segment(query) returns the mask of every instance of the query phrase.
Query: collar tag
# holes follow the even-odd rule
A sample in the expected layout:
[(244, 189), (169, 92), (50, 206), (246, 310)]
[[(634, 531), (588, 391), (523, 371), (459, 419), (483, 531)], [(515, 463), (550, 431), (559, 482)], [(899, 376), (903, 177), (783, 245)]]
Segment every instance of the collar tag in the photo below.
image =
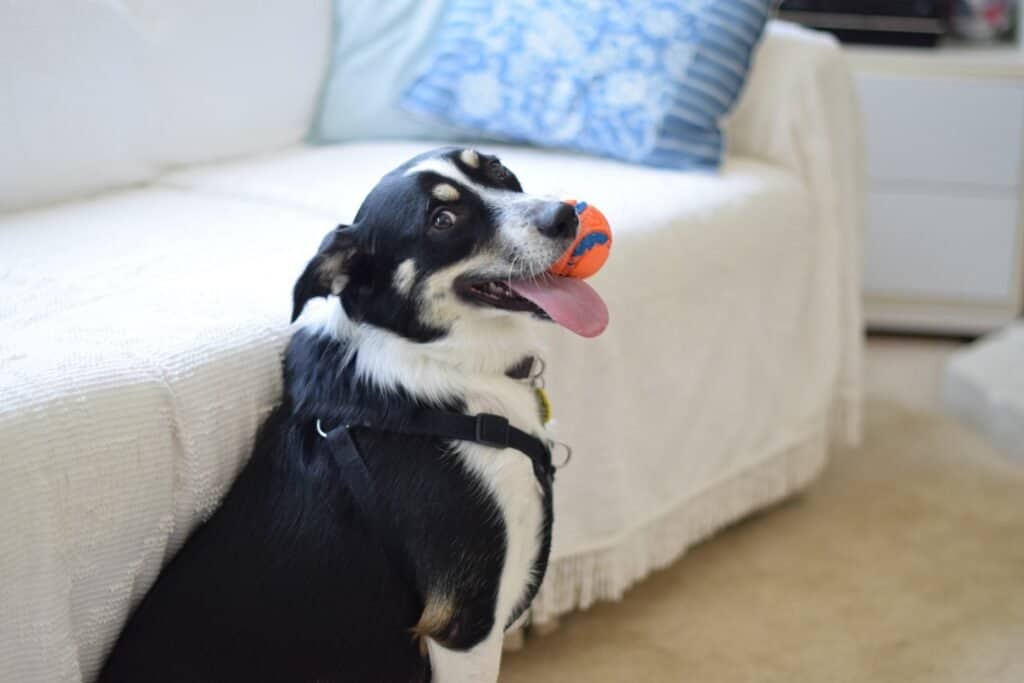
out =
[(545, 390), (540, 386), (533, 387), (538, 406), (539, 416), (542, 424), (546, 425), (551, 422), (553, 414), (552, 406), (549, 398)]

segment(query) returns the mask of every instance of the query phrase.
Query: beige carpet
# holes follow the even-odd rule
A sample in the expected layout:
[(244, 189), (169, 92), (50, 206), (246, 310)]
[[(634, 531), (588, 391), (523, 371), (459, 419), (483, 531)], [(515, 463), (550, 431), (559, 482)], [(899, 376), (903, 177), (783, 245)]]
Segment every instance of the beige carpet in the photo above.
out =
[(838, 451), (822, 479), (805, 495), (727, 530), (628, 593), (625, 600), (566, 617), (554, 634), (530, 638), (524, 651), (506, 654), (501, 681), (508, 683), (557, 681), (612, 682), (845, 682), (888, 681), (907, 683), (942, 681), (1019, 683), (1024, 681), (1024, 470), (1000, 458), (978, 437), (938, 414), (910, 409), (876, 394), (868, 403), (864, 446)]

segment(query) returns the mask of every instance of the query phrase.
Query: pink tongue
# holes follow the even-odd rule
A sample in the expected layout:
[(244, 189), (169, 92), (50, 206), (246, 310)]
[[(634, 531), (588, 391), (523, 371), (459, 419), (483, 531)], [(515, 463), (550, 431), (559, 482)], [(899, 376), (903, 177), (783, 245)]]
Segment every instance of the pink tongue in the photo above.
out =
[(574, 278), (547, 276), (534, 281), (517, 280), (510, 283), (512, 290), (535, 304), (542, 309), (557, 323), (584, 337), (594, 337), (602, 333), (608, 324), (609, 317), (606, 305), (596, 291), (582, 280)]

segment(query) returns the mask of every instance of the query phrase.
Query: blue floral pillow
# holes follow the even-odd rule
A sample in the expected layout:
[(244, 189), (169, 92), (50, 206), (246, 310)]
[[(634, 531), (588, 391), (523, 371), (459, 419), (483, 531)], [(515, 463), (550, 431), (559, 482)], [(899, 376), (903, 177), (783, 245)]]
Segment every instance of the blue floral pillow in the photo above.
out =
[(410, 112), (503, 139), (561, 147), (667, 168), (717, 168), (724, 149), (719, 121), (734, 104), (745, 81), (753, 49), (761, 35), (773, 0), (451, 0), (434, 38), (434, 46), (423, 71), (402, 95), (401, 106)]

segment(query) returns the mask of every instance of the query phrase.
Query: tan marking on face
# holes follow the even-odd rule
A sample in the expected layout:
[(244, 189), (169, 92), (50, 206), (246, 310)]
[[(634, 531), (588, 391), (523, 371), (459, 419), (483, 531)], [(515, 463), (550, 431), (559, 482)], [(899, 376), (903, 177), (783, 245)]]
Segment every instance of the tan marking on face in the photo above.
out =
[(336, 253), (322, 259), (317, 268), (318, 274), (321, 279), (325, 281), (332, 279), (341, 273), (344, 266), (346, 254), (342, 253)]
[(480, 163), (479, 155), (474, 149), (464, 149), (460, 154), (460, 160), (468, 166), (472, 168), (478, 168)]
[(408, 295), (414, 284), (417, 271), (414, 260), (410, 258), (399, 264), (394, 274), (393, 283), (396, 290), (403, 295)]
[(336, 295), (341, 292), (348, 280), (347, 276), (344, 271), (349, 253), (344, 252), (340, 252), (324, 258), (317, 268), (317, 274), (323, 284), (330, 284), (331, 293)]
[(448, 202), (457, 201), (460, 197), (459, 191), (452, 185), (445, 183), (440, 183), (433, 188), (432, 192), (433, 196), (439, 200)]
[(454, 292), (454, 282), (462, 274), (481, 270), (493, 264), (496, 258), (494, 254), (488, 252), (479, 254), (464, 261), (448, 266), (425, 277), (421, 282), (419, 295), (425, 304), (421, 307), (420, 318), (422, 322), (439, 329), (446, 329), (468, 311), (482, 312), (486, 310), (461, 302)]

